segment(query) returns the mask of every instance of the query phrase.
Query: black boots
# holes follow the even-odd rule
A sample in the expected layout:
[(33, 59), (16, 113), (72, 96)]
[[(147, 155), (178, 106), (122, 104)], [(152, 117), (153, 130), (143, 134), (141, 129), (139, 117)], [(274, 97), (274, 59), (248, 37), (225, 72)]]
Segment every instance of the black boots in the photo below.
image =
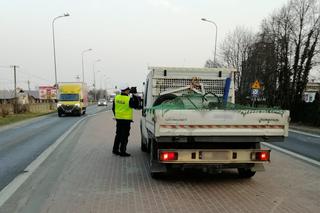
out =
[(132, 155), (126, 152), (122, 152), (124, 153), (120, 153), (120, 156), (123, 157), (128, 157)]
[(128, 157), (132, 155), (126, 152), (113, 151), (111, 152), (115, 155), (118, 155), (122, 157)]
[(113, 151), (111, 152), (115, 155), (120, 155), (120, 152), (118, 151)]

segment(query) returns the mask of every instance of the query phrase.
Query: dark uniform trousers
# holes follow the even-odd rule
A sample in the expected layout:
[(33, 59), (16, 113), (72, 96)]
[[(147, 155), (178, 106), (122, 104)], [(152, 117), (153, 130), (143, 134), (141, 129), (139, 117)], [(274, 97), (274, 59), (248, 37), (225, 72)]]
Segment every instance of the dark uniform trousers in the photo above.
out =
[(114, 142), (113, 150), (114, 152), (118, 152), (119, 150), (119, 145), (120, 147), (120, 151), (121, 153), (125, 153), (128, 142), (128, 138), (130, 134), (130, 126), (132, 121), (128, 120), (123, 120), (117, 119), (116, 122), (116, 134)]

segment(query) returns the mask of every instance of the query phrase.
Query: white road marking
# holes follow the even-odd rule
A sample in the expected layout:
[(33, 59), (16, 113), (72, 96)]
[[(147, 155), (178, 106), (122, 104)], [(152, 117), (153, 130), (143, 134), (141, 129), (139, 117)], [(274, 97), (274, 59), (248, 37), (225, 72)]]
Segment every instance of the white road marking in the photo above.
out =
[(313, 137), (320, 138), (320, 135), (313, 134), (301, 131), (290, 129), (288, 130), (291, 132), (292, 132), (304, 135)]
[(98, 114), (99, 113), (94, 113), (96, 114), (88, 115), (79, 120), (62, 135), (52, 144), (33, 161), (23, 170), (27, 172), (24, 172), (20, 174), (4, 188), (0, 191), (0, 208), (17, 190), (33, 173), (50, 155), (64, 140), (82, 121), (86, 119), (94, 116)]
[(263, 145), (276, 150), (282, 152), (291, 156), (307, 162), (313, 164), (317, 166), (320, 166), (320, 162), (315, 160), (301, 155), (285, 149), (281, 148), (277, 146), (273, 145), (263, 142), (262, 143)]

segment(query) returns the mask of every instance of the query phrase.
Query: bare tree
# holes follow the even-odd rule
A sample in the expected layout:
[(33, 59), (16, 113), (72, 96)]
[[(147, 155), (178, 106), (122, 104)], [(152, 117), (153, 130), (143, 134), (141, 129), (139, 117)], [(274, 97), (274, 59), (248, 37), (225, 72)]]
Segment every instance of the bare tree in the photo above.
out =
[[(294, 110), (295, 106), (302, 102), (302, 95), (308, 81), (309, 74), (312, 67), (316, 64), (317, 54), (319, 54), (320, 22), (320, 8), (319, 1), (313, 0), (293, 0), (275, 12), (268, 18), (262, 22), (261, 29), (254, 44), (247, 49), (247, 58), (242, 64), (242, 70), (241, 86), (254, 76), (264, 82), (266, 88), (265, 93), (271, 105), (279, 105), (284, 108)], [(235, 50), (238, 44), (233, 44)], [(231, 51), (227, 52), (230, 56)], [(229, 58), (225, 59), (228, 63)]]
[(237, 73), (235, 77), (236, 87), (237, 91), (238, 89), (238, 94), (242, 94), (243, 92), (243, 88), (241, 88), (241, 78), (243, 70), (244, 69), (243, 62), (247, 60), (250, 46), (253, 44), (255, 38), (254, 33), (247, 29), (243, 27), (237, 27), (236, 29), (228, 34), (224, 40), (220, 48), (222, 53), (222, 56), (227, 65), (227, 66), (236, 68), (238, 72)]
[(308, 77), (313, 65), (314, 60), (314, 56), (319, 53), (317, 48), (319, 41), (320, 25), (319, 6), (319, 2), (312, 0), (292, 0), (287, 7), (292, 7), (294, 14), (297, 18), (293, 20), (296, 26), (293, 31), (294, 38), (293, 42), (295, 46), (294, 60), (292, 68), (293, 70), (293, 75), (291, 87), (291, 92), (292, 96), (291, 103), (295, 105), (301, 103), (303, 90), (304, 90), (308, 81)]
[(215, 63), (213, 60), (208, 59), (205, 63), (204, 67), (209, 68), (214, 68), (223, 67), (223, 66), (217, 59)]

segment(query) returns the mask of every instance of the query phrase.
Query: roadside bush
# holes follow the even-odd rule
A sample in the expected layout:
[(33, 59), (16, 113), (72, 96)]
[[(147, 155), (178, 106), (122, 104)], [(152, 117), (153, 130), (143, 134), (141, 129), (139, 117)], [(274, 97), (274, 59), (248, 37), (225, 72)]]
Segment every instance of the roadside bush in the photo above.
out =
[(23, 113), (27, 112), (27, 106), (26, 105), (18, 104), (17, 107), (17, 113)]
[(1, 116), (3, 117), (7, 117), (5, 116), (9, 115), (9, 110), (5, 107), (3, 107), (1, 111)]

